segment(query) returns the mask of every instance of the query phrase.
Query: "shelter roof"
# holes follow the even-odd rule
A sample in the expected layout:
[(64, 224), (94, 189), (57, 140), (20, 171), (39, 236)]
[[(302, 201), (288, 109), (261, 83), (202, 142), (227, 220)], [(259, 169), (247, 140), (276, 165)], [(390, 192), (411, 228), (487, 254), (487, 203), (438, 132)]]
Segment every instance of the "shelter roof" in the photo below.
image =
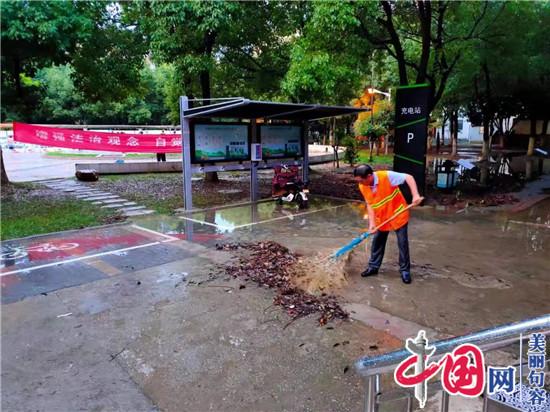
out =
[(242, 98), (235, 99), (189, 109), (184, 111), (184, 115), (189, 118), (230, 118), (253, 119), (266, 119), (298, 121), (305, 121), (356, 114), (368, 110), (364, 108), (349, 107), (343, 106), (329, 106), (317, 104), (308, 104), (286, 103), (258, 101)]

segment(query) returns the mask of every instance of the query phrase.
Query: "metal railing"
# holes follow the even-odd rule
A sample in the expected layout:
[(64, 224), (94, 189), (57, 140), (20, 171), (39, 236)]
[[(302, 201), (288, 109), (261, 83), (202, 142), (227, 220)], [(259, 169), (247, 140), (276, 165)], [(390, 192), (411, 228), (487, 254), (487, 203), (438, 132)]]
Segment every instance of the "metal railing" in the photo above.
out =
[[(550, 334), (550, 314), (523, 321), (516, 322), (482, 330), (477, 332), (431, 343), (436, 349), (435, 353), (430, 359), (436, 361), (459, 345), (467, 343), (476, 344), (484, 352), (500, 349), (515, 343), (521, 343), (529, 338), (528, 334), (537, 333)], [(393, 373), (398, 364), (411, 355), (406, 349), (402, 349), (377, 356), (369, 357), (364, 357), (358, 360), (355, 365), (357, 372), (366, 379), (366, 389), (365, 412), (377, 412), (380, 404), (387, 401), (399, 399), (407, 399), (406, 410), (410, 412), (413, 407), (413, 398), (410, 391), (406, 391), (406, 395), (398, 397), (392, 396), (384, 396), (381, 389), (380, 378), (383, 374)], [(447, 412), (449, 407), (449, 395), (442, 390), (441, 412)], [(439, 391), (441, 387), (440, 383), (429, 383), (429, 389)], [(483, 410), (487, 411), (487, 397), (485, 392)], [(523, 364), (520, 360), (520, 369)]]

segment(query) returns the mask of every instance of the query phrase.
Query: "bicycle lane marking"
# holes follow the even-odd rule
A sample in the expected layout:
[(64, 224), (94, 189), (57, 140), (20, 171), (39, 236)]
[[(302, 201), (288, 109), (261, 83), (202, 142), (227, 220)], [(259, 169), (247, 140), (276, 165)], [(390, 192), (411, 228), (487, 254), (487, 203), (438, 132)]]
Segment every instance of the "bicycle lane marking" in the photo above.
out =
[(130, 226), (113, 228), (93, 230), (95, 229), (85, 230), (77, 235), (62, 236), (58, 235), (54, 237), (48, 236), (19, 241), (15, 240), (3, 244), (0, 274), (19, 273), (27, 271), (35, 267), (45, 267), (92, 256), (101, 256), (105, 254), (116, 253), (140, 246), (176, 241), (180, 239), (150, 230), (140, 230), (141, 228)]
[[(116, 254), (128, 251), (162, 244), (158, 241), (157, 241), (149, 243), (115, 250), (113, 250), (104, 252), (70, 259), (64, 260), (60, 262), (54, 262), (46, 264), (29, 267), (6, 272), (0, 273), (0, 277), (24, 272), (27, 273), (39, 269), (66, 264), (102, 256)], [(173, 240), (168, 240), (161, 242), (163, 243), (179, 240), (175, 239)]]

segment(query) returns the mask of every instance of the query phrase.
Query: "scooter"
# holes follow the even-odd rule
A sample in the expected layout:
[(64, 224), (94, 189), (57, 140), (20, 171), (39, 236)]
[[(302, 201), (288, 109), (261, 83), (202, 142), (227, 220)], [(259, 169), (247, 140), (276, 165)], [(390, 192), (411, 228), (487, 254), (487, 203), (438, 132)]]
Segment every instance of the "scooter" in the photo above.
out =
[(301, 180), (299, 173), (299, 168), (296, 166), (288, 166), (283, 164), (274, 168), (275, 173), (272, 182), (272, 197), (280, 204), (297, 202), (299, 209), (306, 209), (309, 205), (309, 201), (308, 197), (309, 191)]

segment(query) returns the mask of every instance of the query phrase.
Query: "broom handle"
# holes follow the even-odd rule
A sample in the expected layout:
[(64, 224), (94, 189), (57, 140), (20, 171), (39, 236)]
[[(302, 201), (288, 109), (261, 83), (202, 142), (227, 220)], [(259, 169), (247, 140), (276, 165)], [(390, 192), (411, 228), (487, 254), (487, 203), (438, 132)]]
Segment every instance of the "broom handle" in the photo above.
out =
[[(376, 227), (374, 231), (375, 233), (380, 228), (392, 220), (399, 215), (407, 210), (408, 210), (414, 206), (414, 204), (410, 204), (405, 208), (396, 213), (391, 217)], [(361, 235), (362, 240), (361, 241), (365, 240), (368, 236), (372, 234), (374, 232), (364, 232), (362, 236)], [(328, 260), (334, 256), (335, 255), (331, 254), (320, 260), (323, 261)], [(423, 196), (421, 199), (423, 200)], [(337, 253), (340, 251), (336, 252)]]
[(377, 231), (386, 224), (393, 220), (395, 218), (402, 213), (403, 213), (408, 210), (414, 206), (415, 205), (411, 203), (410, 205), (396, 213), (385, 221), (376, 227), (373, 232), (369, 232), (368, 231), (369, 235)]

